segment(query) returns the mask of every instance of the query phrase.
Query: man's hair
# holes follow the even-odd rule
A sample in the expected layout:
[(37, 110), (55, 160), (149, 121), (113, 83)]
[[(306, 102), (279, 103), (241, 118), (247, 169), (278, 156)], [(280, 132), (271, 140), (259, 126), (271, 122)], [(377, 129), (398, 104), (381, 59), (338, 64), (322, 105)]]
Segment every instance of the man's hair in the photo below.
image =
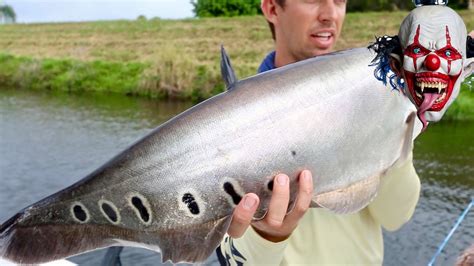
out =
[[(269, 26), (271, 31), (273, 40), (276, 40), (275, 29), (274, 24), (267, 20)], [(286, 0), (275, 0), (276, 4), (283, 8), (284, 8)]]

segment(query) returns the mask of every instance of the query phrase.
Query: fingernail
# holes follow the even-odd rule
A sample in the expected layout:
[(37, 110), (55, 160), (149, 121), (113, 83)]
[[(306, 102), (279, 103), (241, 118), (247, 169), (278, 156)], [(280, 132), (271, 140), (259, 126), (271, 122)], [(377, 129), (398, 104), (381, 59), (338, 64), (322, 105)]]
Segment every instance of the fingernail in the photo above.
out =
[(303, 173), (303, 178), (305, 181), (309, 181), (311, 177), (310, 173), (308, 172), (310, 171), (304, 170)]
[(285, 186), (286, 185), (288, 181), (288, 177), (285, 175), (279, 175), (275, 178), (277, 178), (277, 183), (282, 186)]
[(256, 199), (254, 197), (246, 196), (244, 200), (244, 204), (243, 207), (248, 210), (252, 209), (255, 205), (256, 203)]

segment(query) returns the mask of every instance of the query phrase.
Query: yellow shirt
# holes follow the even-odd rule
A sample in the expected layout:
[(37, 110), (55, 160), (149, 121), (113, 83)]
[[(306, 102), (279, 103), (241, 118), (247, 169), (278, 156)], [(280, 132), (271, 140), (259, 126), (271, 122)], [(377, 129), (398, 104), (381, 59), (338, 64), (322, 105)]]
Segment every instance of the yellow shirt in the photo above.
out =
[(411, 218), (419, 198), (420, 180), (414, 169), (411, 155), (407, 162), (397, 168), (390, 169), (385, 176), (381, 177), (381, 185), (377, 196), (367, 207), (356, 213), (347, 215), (338, 215), (324, 209), (310, 209), (300, 221), (296, 229), (287, 240), (275, 243), (266, 240), (261, 237), (250, 227), (240, 239), (232, 239), (226, 235), (220, 246), (220, 252), (229, 265), (295, 265), (299, 264), (314, 265), (382, 265), (383, 259), (383, 247), (382, 228), (393, 231), (399, 228)]

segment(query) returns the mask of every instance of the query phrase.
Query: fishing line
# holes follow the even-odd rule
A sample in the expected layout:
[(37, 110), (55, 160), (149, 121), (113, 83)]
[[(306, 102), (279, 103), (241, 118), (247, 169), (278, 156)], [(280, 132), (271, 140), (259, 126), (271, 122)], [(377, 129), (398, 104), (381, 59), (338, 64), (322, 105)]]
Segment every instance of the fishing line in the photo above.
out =
[(473, 205), (474, 203), (474, 198), (472, 198), (470, 203), (463, 212), (457, 220), (455, 224), (440, 246), (439, 247), (437, 251), (429, 263), (428, 266), (432, 266), (434, 263), (436, 259), (444, 248), (449, 240), (453, 234), (457, 229), (466, 216), (469, 211)]

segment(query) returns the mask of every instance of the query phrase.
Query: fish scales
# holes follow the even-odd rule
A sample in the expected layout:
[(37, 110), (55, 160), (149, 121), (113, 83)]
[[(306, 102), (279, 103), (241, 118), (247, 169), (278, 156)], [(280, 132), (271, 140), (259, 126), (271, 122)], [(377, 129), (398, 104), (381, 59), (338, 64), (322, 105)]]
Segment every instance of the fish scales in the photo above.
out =
[(413, 118), (416, 109), (404, 95), (385, 86), (373, 77), (373, 68), (368, 66), (375, 55), (365, 47), (306, 60), (236, 82), (227, 91), (191, 108), (160, 126), (79, 182), (25, 209), (0, 227), (0, 255), (14, 261), (24, 263), (40, 263), (96, 249), (118, 244), (144, 247), (162, 252), (164, 260), (181, 261), (203, 261), (213, 252), (227, 230), (233, 209), (244, 193), (255, 192), (262, 200), (255, 218), (264, 218), (271, 195), (269, 183), (277, 173), (288, 173), (291, 181), (291, 202), (295, 202), (296, 180), (301, 169), (313, 170), (315, 186), (313, 203), (339, 213), (354, 212), (366, 206), (376, 194), (379, 177), (399, 160), (403, 159), (404, 146), (411, 145), (414, 134), (421, 127)]

